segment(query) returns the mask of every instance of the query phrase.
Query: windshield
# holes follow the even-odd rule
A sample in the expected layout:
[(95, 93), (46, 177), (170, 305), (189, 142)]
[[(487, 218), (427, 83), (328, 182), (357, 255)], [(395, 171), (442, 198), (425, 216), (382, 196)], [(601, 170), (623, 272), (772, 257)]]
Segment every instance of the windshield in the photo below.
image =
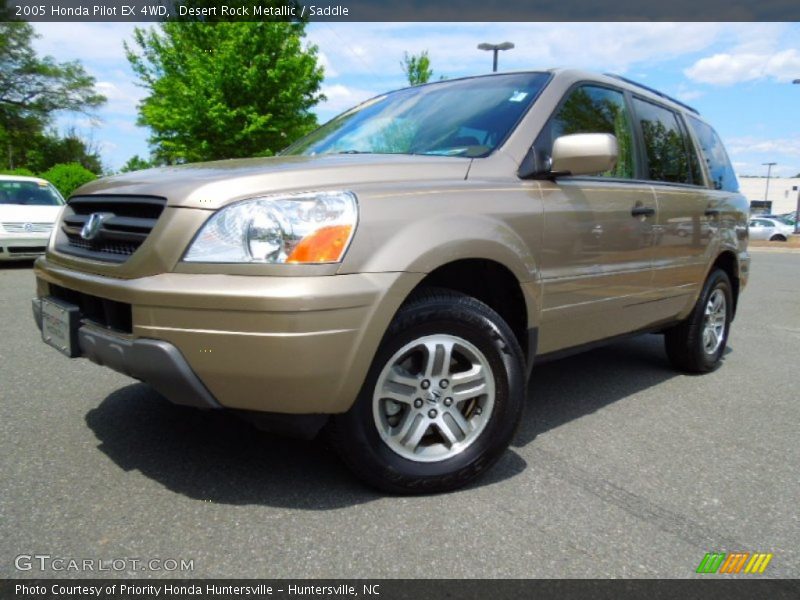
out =
[(0, 205), (26, 205), (49, 206), (59, 206), (64, 204), (64, 200), (55, 188), (50, 184), (44, 181), (20, 180), (0, 180)]
[(419, 154), (472, 157), (487, 156), (502, 142), (525, 113), (549, 79), (547, 73), (520, 73), (441, 82), (396, 91), (370, 100), (338, 116), (285, 150), (284, 155), (311, 155), (339, 153)]

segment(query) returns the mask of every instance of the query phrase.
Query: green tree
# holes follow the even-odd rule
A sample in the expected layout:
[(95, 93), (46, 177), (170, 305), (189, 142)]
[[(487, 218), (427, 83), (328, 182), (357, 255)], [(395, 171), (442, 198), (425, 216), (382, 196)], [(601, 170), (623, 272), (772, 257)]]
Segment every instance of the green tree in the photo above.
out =
[(26, 168), (15, 168), (17, 169), (5, 170), (0, 170), (0, 175), (13, 175), (29, 177), (34, 177), (36, 173)]
[(145, 159), (138, 156), (139, 155), (134, 155), (124, 164), (120, 170), (120, 173), (124, 173), (141, 170), (148, 169), (154, 166), (151, 162)]
[(317, 47), (304, 44), (305, 24), (284, 22), (172, 22), (164, 23), (151, 30), (135, 29), (133, 45), (126, 45), (128, 59), (142, 86), (150, 92), (139, 106), (139, 124), (150, 127), (154, 160), (168, 164), (214, 159), (271, 155), (316, 127), (316, 118), (310, 109), (325, 97), (319, 91), (324, 71), (317, 61)]
[(88, 170), (78, 163), (69, 163), (67, 164), (58, 164), (39, 175), (43, 178), (47, 180), (53, 184), (61, 193), (66, 199), (79, 187), (97, 178), (95, 174)]
[(98, 175), (102, 173), (103, 169), (98, 150), (90, 141), (86, 141), (74, 130), (68, 130), (62, 138), (55, 131), (31, 134), (25, 148), (20, 151), (21, 162), (28, 168), (36, 172), (42, 172), (57, 164), (72, 163), (78, 163), (88, 170)]
[(423, 51), (418, 55), (404, 53), (404, 57), (401, 63), (409, 85), (413, 86), (427, 83), (433, 75), (433, 71), (430, 66), (430, 60), (427, 51)]
[(58, 63), (51, 56), (37, 57), (32, 45), (35, 34), (31, 24), (20, 22), (0, 22), (0, 141), (4, 145), (7, 168), (18, 166), (20, 161), (15, 158), (28, 148), (32, 136), (39, 135), (50, 122), (54, 112), (62, 110), (87, 112), (105, 102), (105, 97), (95, 91), (95, 79), (87, 73), (77, 61)]

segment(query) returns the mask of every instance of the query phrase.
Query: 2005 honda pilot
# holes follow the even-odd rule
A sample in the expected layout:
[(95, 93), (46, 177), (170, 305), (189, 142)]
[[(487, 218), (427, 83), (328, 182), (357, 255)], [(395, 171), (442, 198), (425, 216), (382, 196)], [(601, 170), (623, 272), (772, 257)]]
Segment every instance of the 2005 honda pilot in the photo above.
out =
[(37, 295), (32, 306), (44, 340), (70, 357), (81, 356), (144, 381), (175, 403), (211, 409), (227, 408), (258, 419), (262, 427), (310, 437), (325, 428), (345, 462), (361, 479), (388, 492), (431, 492), (458, 488), (488, 469), (507, 448), (521, 417), (531, 365), (537, 357), (570, 351), (632, 333), (663, 332), (668, 357), (679, 370), (695, 373), (709, 372), (721, 362), (738, 298), (748, 278), (748, 208), (718, 135), (694, 110), (658, 92), (619, 77), (567, 70), (511, 73), (452, 80), (404, 89), (376, 97), (337, 117), (275, 157), (174, 166), (111, 177), (86, 185), (68, 200), (44, 257), (36, 261)]

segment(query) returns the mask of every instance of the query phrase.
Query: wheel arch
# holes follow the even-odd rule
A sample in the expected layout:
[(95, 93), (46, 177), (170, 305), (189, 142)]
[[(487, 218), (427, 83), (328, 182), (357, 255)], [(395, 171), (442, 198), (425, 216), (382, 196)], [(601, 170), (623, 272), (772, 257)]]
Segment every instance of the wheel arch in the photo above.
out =
[(731, 250), (726, 249), (719, 254), (712, 265), (709, 273), (718, 267), (727, 274), (731, 282), (733, 299), (733, 309), (732, 318), (735, 317), (737, 308), (740, 289), (739, 263), (736, 254)]
[(430, 288), (441, 288), (463, 293), (479, 300), (497, 312), (510, 326), (524, 353), (528, 364), (530, 364), (536, 351), (537, 332), (537, 317), (534, 309), (536, 303), (529, 286), (525, 286), (508, 266), (496, 260), (485, 258), (462, 258), (445, 263), (434, 269), (425, 276), (410, 293), (410, 297), (422, 290)]

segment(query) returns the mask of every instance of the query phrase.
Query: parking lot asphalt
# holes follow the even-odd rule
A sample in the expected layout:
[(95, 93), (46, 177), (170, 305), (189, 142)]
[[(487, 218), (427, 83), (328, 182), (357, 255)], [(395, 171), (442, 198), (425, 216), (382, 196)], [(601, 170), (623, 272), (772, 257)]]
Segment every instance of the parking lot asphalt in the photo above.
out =
[[(707, 551), (772, 552), (774, 556), (764, 576), (800, 576), (800, 378), (800, 254), (754, 253), (751, 282), (742, 299), (722, 368), (706, 376), (679, 375), (668, 366), (660, 336), (648, 335), (534, 367), (527, 413), (514, 444), (491, 473), (471, 487), (448, 495), (409, 498), (382, 496), (365, 488), (349, 474), (324, 441), (303, 442), (264, 435), (232, 416), (172, 406), (144, 385), (83, 360), (68, 360), (41, 342), (29, 308), (34, 286), (31, 264), (0, 268), (0, 577), (87, 577), (96, 576), (185, 577), (691, 577)], [(95, 572), (16, 570), (14, 557), (31, 554), (108, 560), (121, 558), (193, 560), (192, 572), (147, 571)]]

